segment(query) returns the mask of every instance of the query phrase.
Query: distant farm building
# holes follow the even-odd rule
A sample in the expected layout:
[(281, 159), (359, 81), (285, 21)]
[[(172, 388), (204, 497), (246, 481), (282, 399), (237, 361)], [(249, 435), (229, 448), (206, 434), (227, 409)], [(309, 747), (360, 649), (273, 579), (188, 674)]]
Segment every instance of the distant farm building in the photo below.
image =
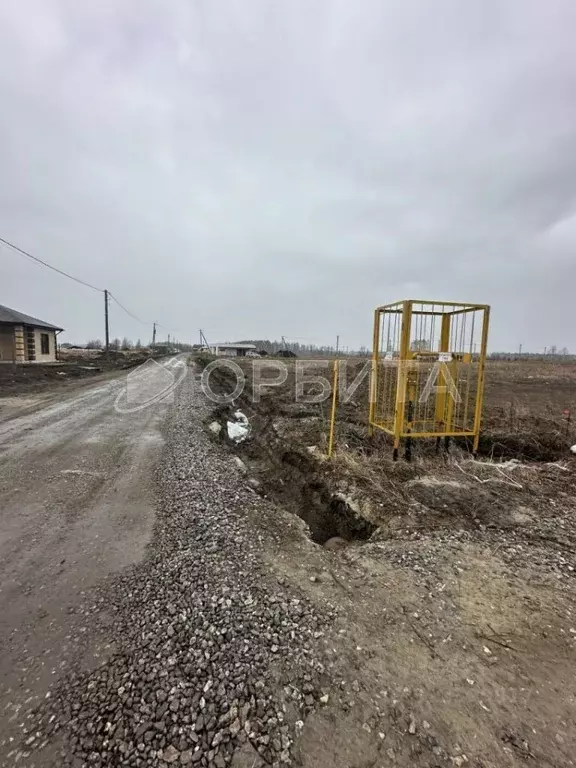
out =
[(55, 362), (57, 348), (56, 335), (64, 329), (4, 306), (0, 305), (0, 362), (32, 363), (37, 362)]
[(255, 357), (259, 356), (256, 345), (248, 343), (220, 343), (216, 344), (211, 344), (207, 347), (203, 348), (212, 354), (219, 356), (234, 357), (244, 357), (246, 356)]

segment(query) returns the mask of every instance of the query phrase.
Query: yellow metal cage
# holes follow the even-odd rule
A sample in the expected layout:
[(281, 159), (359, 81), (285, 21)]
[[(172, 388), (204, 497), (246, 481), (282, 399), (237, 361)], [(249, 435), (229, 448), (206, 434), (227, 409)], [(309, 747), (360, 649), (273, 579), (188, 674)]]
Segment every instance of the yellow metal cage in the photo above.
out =
[(447, 444), (451, 437), (467, 437), (473, 440), (473, 452), (477, 452), (479, 441), (490, 308), (486, 305), (436, 301), (406, 300), (379, 307), (375, 309), (369, 416), (369, 428), (372, 433), (375, 427), (394, 437), (394, 458), (397, 458), (401, 440), (406, 439), (406, 457), (410, 459), (412, 438), (445, 438)]

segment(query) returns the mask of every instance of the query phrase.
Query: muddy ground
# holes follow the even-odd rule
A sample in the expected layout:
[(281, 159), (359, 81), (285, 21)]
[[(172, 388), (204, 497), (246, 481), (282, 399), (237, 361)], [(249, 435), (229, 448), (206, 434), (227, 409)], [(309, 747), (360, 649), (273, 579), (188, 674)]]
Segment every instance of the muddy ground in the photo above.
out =
[[(262, 521), (282, 543), (268, 560), (280, 579), (296, 585), (320, 605), (332, 605), (339, 616), (325, 647), (332, 664), (329, 701), (308, 720), (298, 747), (303, 767), (365, 768), (387, 766), (568, 766), (576, 765), (576, 505), (574, 499), (576, 460), (568, 450), (576, 435), (564, 412), (576, 405), (576, 366), (525, 363), (494, 363), (488, 367), (484, 434), (479, 458), (475, 461), (463, 445), (454, 445), (447, 456), (425, 446), (416, 448), (412, 463), (394, 462), (386, 438), (366, 434), (366, 404), (360, 390), (356, 402), (339, 409), (335, 456), (329, 462), (325, 455), (329, 403), (314, 405), (295, 403), (293, 372), (283, 386), (267, 388), (258, 404), (251, 401), (249, 387), (233, 406), (215, 405), (212, 417), (214, 439), (239, 458), (249, 487), (277, 504), (279, 519)], [(249, 418), (251, 432), (245, 441), (236, 445), (226, 437), (226, 424), (238, 406)], [(220, 392), (232, 389), (229, 372), (215, 372), (212, 386)], [(335, 552), (325, 549), (335, 536), (345, 541)], [(249, 385), (253, 370), (248, 362), (243, 364)], [(286, 513), (292, 513), (294, 524), (286, 527)]]
[(73, 397), (77, 390), (96, 384), (104, 383), (144, 363), (150, 356), (147, 350), (104, 353), (98, 350), (61, 350), (59, 354), (60, 358), (57, 362), (51, 363), (16, 364), (8, 363), (0, 363), (0, 421), (13, 418), (23, 413), (28, 413), (46, 405), (58, 402), (61, 397)]
[(30, 395), (61, 387), (67, 387), (70, 383), (83, 379), (91, 379), (100, 374), (112, 371), (129, 369), (146, 361), (150, 355), (143, 352), (113, 352), (106, 353), (96, 350), (60, 350), (59, 355), (60, 359), (53, 363), (16, 364), (4, 363), (0, 365), (0, 397)]

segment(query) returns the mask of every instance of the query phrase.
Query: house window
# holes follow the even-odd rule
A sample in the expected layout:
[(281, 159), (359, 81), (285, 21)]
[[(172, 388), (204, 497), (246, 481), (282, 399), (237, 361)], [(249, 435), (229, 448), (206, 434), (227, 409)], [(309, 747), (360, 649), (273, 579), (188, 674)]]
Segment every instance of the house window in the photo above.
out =
[(50, 354), (49, 334), (45, 333), (41, 333), (41, 354), (46, 355)]

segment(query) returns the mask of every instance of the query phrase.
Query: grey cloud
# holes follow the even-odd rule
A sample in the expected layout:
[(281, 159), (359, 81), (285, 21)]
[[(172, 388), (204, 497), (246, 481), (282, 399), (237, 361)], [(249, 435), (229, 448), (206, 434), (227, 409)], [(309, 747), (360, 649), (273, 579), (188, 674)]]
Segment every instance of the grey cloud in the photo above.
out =
[[(0, 91), (2, 95), (0, 209), (1, 235), (95, 284), (112, 289), (140, 318), (158, 320), (191, 340), (202, 325), (213, 339), (288, 335), (327, 343), (339, 332), (345, 345), (369, 345), (372, 306), (409, 295), (490, 302), (493, 306), (492, 348), (567, 346), (576, 349), (571, 312), (575, 267), (576, 129), (576, 74), (572, 40), (576, 6), (567, 0), (403, 2), (351, 4), (342, 0), (235, 0), (229, 3), (139, 0), (87, 5), (65, 0), (13, 0), (0, 7)], [(81, 340), (102, 334), (101, 297), (2, 250), (1, 302), (67, 327), (67, 338)], [(151, 330), (113, 309), (113, 334), (147, 338)]]

